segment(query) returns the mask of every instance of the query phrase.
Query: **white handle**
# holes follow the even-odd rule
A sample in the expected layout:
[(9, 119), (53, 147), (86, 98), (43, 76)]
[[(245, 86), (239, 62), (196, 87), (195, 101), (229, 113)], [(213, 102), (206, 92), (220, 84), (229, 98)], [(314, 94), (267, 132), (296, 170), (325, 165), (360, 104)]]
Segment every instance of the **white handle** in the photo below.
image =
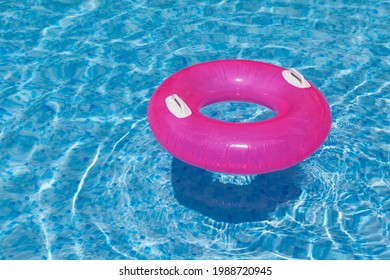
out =
[(309, 88), (310, 86), (310, 84), (305, 79), (303, 75), (295, 69), (293, 68), (282, 71), (282, 74), (285, 80), (290, 84), (296, 87), (301, 88)]
[(186, 103), (176, 94), (167, 97), (165, 100), (166, 105), (169, 111), (178, 118), (184, 118), (190, 116), (192, 113), (190, 109)]

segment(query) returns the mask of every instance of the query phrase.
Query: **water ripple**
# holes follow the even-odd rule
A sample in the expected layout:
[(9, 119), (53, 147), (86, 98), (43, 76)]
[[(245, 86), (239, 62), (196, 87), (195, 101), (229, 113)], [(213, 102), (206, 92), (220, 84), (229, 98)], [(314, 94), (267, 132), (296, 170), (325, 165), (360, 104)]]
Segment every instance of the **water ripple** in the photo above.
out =
[[(0, 1), (0, 238), (2, 259), (348, 259), (390, 259), (389, 102), (388, 70), (390, 63), (388, 20), (389, 3), (385, 1), (324, 1), (320, 4), (313, 1), (291, 3), (287, 1), (234, 1), (208, 0), (192, 3), (185, 1), (56, 1)], [(267, 176), (230, 176), (197, 170), (172, 158), (152, 136), (146, 117), (147, 105), (151, 95), (163, 79), (186, 66), (209, 60), (227, 58), (255, 59), (298, 69), (323, 92), (331, 107), (333, 122), (329, 137), (318, 152), (294, 168)], [(227, 109), (232, 117), (241, 116), (240, 110), (232, 106)], [(264, 113), (259, 109), (249, 120)]]

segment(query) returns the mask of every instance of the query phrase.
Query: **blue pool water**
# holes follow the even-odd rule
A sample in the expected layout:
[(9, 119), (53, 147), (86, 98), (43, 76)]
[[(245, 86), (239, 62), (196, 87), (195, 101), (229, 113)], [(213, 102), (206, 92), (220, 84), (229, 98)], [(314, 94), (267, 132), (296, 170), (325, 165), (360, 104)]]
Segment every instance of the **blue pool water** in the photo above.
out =
[[(389, 93), (390, 39), (388, 28), (390, 5), (388, 1), (321, 0), (220, 1), (56, 0), (0, 1), (0, 259), (390, 259)], [(210, 60), (229, 58), (253, 59), (296, 68), (323, 92), (331, 107), (333, 122), (330, 134), (323, 146), (312, 156), (300, 164), (284, 171), (254, 176), (231, 176), (207, 172), (176, 160), (161, 147), (150, 132), (146, 116), (148, 102), (153, 92), (163, 79), (186, 66)], [(238, 117), (244, 112), (228, 105), (230, 115)]]

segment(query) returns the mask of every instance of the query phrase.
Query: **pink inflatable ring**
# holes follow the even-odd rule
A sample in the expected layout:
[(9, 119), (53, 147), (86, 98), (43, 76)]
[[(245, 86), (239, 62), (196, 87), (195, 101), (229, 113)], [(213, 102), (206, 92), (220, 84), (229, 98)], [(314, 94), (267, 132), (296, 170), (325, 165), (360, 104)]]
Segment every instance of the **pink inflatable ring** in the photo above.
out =
[[(182, 69), (165, 80), (157, 89), (151, 98), (148, 108), (148, 117), (151, 130), (162, 146), (174, 156), (189, 164), (212, 171), (235, 174), (255, 174), (271, 172), (287, 168), (299, 163), (312, 154), (320, 147), (330, 131), (331, 117), (329, 106), (322, 94), (296, 70), (254, 61), (242, 60), (221, 60), (198, 64)], [(255, 103), (265, 106), (276, 112), (276, 116), (264, 121), (241, 123), (226, 122), (210, 118), (201, 113), (200, 109), (210, 104), (225, 101), (241, 101)]]

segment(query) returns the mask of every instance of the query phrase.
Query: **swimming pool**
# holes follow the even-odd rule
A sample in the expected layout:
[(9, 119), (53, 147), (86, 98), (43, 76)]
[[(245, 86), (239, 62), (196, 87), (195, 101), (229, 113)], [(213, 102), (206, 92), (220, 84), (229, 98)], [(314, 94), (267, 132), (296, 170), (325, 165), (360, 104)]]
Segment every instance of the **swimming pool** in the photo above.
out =
[[(102, 1), (41, 0), (37, 1), (0, 1), (0, 258), (5, 259), (390, 259), (389, 108), (389, 79), (390, 51), (388, 26), (390, 3), (385, 1), (290, 1), (286, 0), (260, 1)], [(255, 176), (228, 176), (198, 169), (172, 158), (157, 142), (150, 131), (146, 117), (147, 104), (153, 92), (163, 79), (186, 66), (209, 60), (228, 58), (253, 59), (296, 68), (323, 92), (331, 107), (333, 123), (330, 135), (320, 150), (299, 165), (283, 171)], [(243, 111), (228, 105), (229, 114), (238, 117)]]

